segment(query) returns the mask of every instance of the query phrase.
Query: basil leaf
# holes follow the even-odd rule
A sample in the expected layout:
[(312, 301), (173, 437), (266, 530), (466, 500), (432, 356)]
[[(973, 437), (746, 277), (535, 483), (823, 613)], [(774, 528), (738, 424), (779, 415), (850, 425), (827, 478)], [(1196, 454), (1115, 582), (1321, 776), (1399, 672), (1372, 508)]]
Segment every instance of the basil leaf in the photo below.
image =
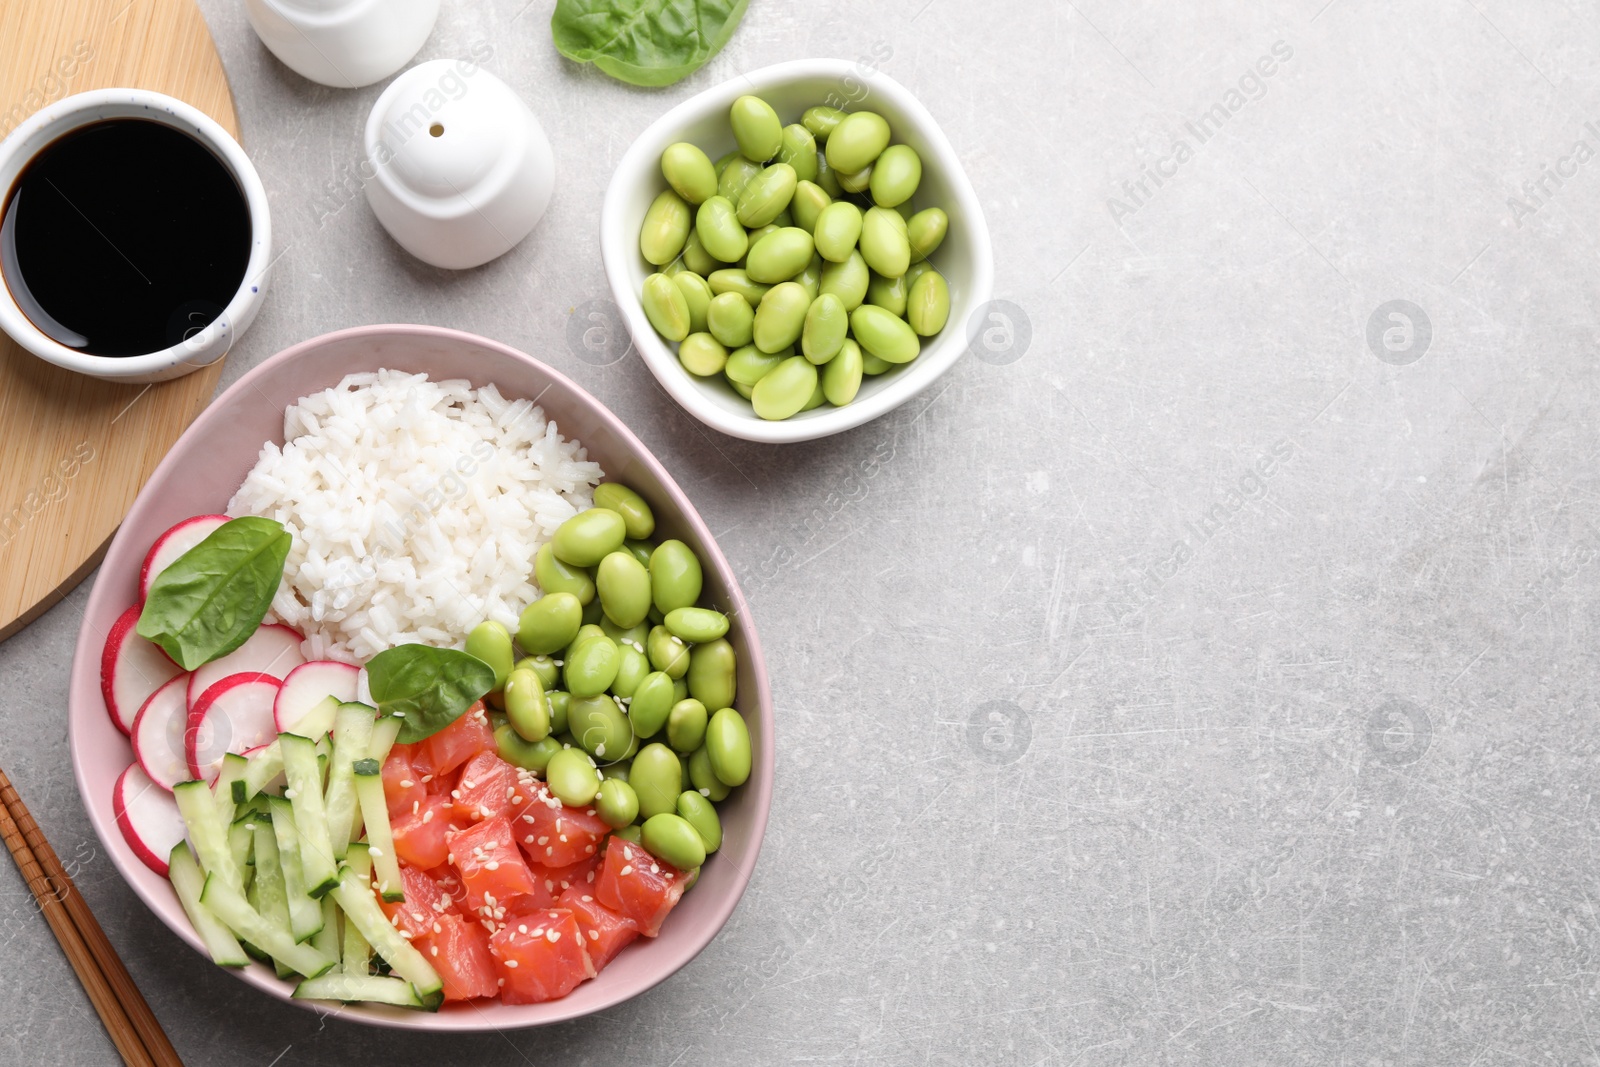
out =
[(464, 652), (414, 644), (384, 650), (366, 664), (370, 692), (381, 714), (402, 716), (399, 743), (415, 743), (447, 727), (493, 688), (496, 678), (493, 667)]
[(184, 669), (193, 670), (238, 648), (258, 629), (280, 585), (292, 537), (279, 522), (259, 517), (240, 517), (225, 523), (167, 567), (152, 583), (135, 632), (159, 645)]
[(611, 77), (636, 86), (657, 87), (673, 84), (699, 69), (726, 44), (745, 13), (749, 0), (558, 0), (551, 20), (552, 36), (560, 53), (580, 63), (592, 62)]

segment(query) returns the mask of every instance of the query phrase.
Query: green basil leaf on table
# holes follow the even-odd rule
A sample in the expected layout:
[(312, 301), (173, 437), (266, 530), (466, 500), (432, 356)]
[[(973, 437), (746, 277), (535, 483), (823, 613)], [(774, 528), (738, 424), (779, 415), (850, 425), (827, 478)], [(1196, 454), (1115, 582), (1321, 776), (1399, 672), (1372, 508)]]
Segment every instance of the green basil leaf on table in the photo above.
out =
[(726, 44), (745, 13), (749, 0), (558, 0), (551, 21), (552, 35), (560, 53), (580, 63), (592, 62), (611, 77), (636, 86), (657, 87), (673, 84), (702, 67)]
[(403, 721), (397, 738), (400, 743), (417, 743), (450, 725), (493, 688), (497, 677), (492, 666), (462, 651), (412, 644), (385, 650), (368, 661), (366, 667), (370, 692), (382, 715), (399, 715)]
[(161, 572), (152, 584), (135, 631), (160, 646), (180, 667), (191, 671), (240, 647), (259, 628), (280, 585), (292, 538), (280, 523), (266, 518), (240, 517), (223, 524)]

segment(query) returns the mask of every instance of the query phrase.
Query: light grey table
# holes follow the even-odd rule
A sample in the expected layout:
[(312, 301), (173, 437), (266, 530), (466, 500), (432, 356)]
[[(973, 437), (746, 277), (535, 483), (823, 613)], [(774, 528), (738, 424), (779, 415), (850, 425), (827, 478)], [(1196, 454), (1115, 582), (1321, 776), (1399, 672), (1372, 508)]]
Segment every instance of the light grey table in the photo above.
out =
[[(126, 890), (89, 829), (68, 768), (64, 680), (89, 584), (0, 648), (6, 764), (190, 1064), (1052, 1064), (1572, 1065), (1600, 1060), (1595, 607), (1600, 568), (1595, 282), (1600, 189), (1600, 23), (1585, 6), (1492, 0), (1161, 3), (757, 0), (727, 51), (679, 87), (639, 92), (563, 62), (548, 40), (549, 0), (452, 1), (420, 59), (492, 46), (488, 67), (524, 94), (552, 136), (561, 178), (551, 211), (528, 242), (485, 269), (450, 275), (406, 258), (348, 191), (362, 121), (378, 92), (319, 89), (282, 69), (253, 38), (236, 0), (204, 0), (285, 250), (264, 314), (229, 361), (228, 380), (287, 344), (349, 324), (412, 320), (481, 331), (555, 364), (616, 409), (680, 479), (743, 574), (770, 659), (780, 720), (777, 792), (760, 865), (734, 918), (706, 952), (666, 984), (602, 1016), (550, 1029), (435, 1040), (363, 1028), (282, 1005), (203, 965)], [(715, 436), (678, 411), (634, 356), (600, 367), (566, 344), (570, 310), (608, 295), (597, 250), (598, 209), (615, 160), (668, 105), (740, 71), (803, 55), (874, 55), (940, 119), (984, 201), (997, 255), (997, 297), (1012, 302), (1012, 348), (965, 359), (928, 395), (847, 436), (774, 450)], [(13, 868), (0, 863), (0, 1062), (105, 1064), (114, 1053)]]

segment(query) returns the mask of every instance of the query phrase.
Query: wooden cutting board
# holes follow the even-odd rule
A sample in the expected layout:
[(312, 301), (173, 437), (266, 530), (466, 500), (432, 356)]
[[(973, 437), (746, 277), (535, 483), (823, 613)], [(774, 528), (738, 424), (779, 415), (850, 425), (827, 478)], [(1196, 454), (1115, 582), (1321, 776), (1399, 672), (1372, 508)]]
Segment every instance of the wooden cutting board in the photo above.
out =
[[(222, 362), (168, 383), (118, 386), (52, 367), (0, 334), (0, 640), (10, 636), (68, 593), (98, 563), (113, 533), (156, 465), (213, 395)], [(221, 62), (195, 0), (0, 0), (0, 136), (41, 107), (68, 94), (106, 87), (135, 87), (166, 93), (201, 109), (237, 137), (237, 119)]]

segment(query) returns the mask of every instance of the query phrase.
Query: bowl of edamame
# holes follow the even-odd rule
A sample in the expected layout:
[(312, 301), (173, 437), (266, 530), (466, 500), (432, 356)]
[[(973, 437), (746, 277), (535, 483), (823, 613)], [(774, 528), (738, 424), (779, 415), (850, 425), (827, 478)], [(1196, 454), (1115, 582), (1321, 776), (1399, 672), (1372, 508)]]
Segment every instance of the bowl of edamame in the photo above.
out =
[(814, 58), (771, 66), (720, 84), (678, 105), (642, 132), (619, 163), (601, 212), (602, 250), (609, 284), (645, 363), (671, 396), (701, 422), (737, 438), (772, 443), (807, 441), (860, 426), (911, 399), (947, 370), (968, 347), (967, 322), (992, 293), (993, 261), (983, 210), (954, 150), (927, 109), (901, 84), (850, 61)]

